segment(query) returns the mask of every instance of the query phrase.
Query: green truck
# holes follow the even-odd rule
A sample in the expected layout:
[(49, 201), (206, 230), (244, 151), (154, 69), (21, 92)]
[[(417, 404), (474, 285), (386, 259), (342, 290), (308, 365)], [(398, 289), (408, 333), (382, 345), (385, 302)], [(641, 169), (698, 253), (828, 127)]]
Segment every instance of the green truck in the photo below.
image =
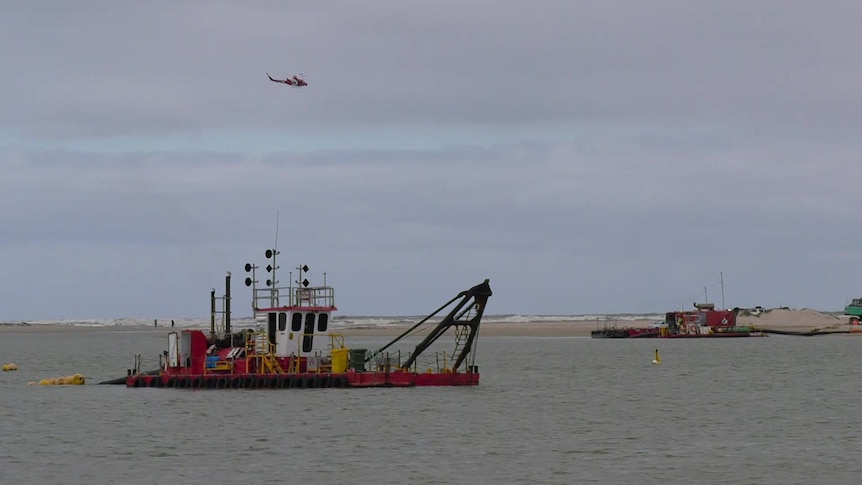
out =
[(849, 316), (849, 323), (852, 325), (859, 325), (862, 318), (862, 298), (856, 298), (851, 300), (849, 304), (845, 306), (844, 313)]

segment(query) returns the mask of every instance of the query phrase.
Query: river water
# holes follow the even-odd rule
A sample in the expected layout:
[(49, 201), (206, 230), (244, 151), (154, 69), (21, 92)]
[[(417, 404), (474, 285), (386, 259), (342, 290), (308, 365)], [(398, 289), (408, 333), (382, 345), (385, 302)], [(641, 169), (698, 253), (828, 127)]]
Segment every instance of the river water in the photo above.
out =
[[(17, 363), (20, 371), (0, 373), (0, 483), (129, 484), (182, 483), (275, 483), (548, 484), (601, 483), (854, 484), (862, 482), (862, 427), (856, 421), (855, 407), (862, 402), (860, 371), (861, 338), (848, 336), (691, 340), (594, 340), (587, 338), (484, 337), (480, 340), (478, 360), (482, 384), (472, 388), (251, 390), (134, 389), (90, 384), (126, 374), (135, 353), (143, 354), (150, 369), (168, 341), (164, 331), (77, 331), (3, 332), (0, 336), (0, 361)], [(26, 382), (79, 372), (89, 377), (86, 386), (28, 386)], [(347, 345), (374, 349), (389, 339), (350, 338)], [(659, 348), (662, 365), (651, 365), (654, 349)]]

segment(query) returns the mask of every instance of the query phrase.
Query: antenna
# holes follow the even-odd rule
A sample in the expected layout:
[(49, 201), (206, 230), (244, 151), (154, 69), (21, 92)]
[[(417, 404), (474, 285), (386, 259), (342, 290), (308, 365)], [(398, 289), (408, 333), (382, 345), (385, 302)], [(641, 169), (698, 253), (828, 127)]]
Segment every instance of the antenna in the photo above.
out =
[(281, 212), (277, 211), (276, 228), (274, 250), (277, 251), (278, 243), (279, 222), (279, 217), (280, 213)]

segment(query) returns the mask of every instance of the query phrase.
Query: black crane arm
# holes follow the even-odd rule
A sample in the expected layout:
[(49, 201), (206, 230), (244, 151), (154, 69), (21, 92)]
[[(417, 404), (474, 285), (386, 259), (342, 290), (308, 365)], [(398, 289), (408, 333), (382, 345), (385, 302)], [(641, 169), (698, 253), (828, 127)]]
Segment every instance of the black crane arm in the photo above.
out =
[[(412, 354), (401, 367), (406, 369), (413, 365), (417, 357), (450, 328), (454, 326), (465, 326), (469, 328), (470, 332), (464, 345), (454, 362), (452, 368), (456, 370), (469, 353), (478, 334), (478, 329), (488, 298), (492, 295), (489, 280), (485, 279), (482, 283), (462, 292), (415, 325), (376, 351), (369, 354), (366, 358), (367, 362), (410, 333), (441, 311), (460, 298), (458, 303), (416, 347)], [(462, 316), (468, 313), (471, 308), (475, 310), (471, 318), (467, 320), (461, 320)]]

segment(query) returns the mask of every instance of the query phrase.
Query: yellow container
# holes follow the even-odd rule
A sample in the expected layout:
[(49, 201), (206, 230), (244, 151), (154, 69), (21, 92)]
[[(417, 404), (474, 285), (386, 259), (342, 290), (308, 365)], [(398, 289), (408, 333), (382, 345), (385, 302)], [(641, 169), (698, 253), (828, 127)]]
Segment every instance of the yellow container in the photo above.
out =
[(348, 365), (348, 348), (340, 348), (338, 349), (333, 349), (331, 352), (331, 373), (343, 373), (347, 371)]

